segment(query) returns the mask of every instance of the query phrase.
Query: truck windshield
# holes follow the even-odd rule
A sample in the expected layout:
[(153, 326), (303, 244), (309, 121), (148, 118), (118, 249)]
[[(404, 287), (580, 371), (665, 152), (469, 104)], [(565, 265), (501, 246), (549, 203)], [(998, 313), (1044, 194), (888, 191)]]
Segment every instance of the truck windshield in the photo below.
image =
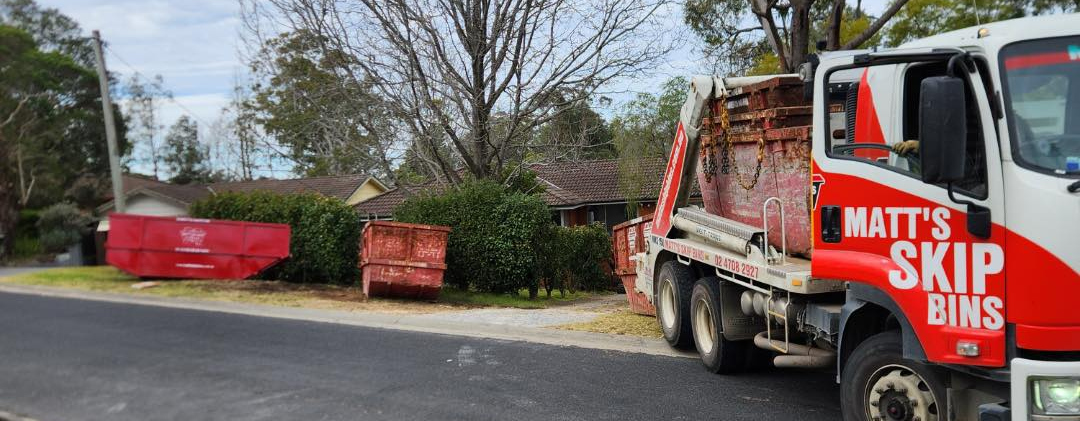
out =
[(1001, 64), (1005, 78), (1005, 95), (1008, 109), (1014, 159), (1023, 166), (1057, 174), (1080, 174), (1080, 37), (1065, 37), (1021, 42), (1011, 44), (1002, 50)]

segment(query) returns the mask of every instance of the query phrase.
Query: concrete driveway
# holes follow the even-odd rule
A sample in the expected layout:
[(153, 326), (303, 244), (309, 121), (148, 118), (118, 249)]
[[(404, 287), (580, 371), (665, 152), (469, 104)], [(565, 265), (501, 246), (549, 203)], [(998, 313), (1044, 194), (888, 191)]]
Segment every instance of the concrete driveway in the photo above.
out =
[(0, 277), (4, 277), (24, 273), (37, 271), (42, 270), (47, 268), (43, 267), (0, 267)]

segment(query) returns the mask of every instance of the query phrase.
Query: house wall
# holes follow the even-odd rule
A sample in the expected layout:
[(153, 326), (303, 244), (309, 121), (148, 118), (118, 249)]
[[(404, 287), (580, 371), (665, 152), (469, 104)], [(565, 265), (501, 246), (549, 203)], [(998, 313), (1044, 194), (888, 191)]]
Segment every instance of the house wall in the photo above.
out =
[(143, 195), (138, 195), (133, 197), (129, 197), (126, 202), (126, 213), (153, 216), (186, 216), (188, 212), (187, 208), (149, 196)]
[(345, 202), (349, 205), (353, 205), (378, 195), (386, 191), (385, 189), (381, 187), (370, 179), (364, 182)]
[(655, 202), (650, 202), (644, 203), (644, 202), (639, 204), (638, 210), (637, 212), (637, 216), (640, 217), (653, 214), (655, 211), (655, 206), (656, 206)]
[(588, 215), (586, 207), (580, 207), (575, 209), (563, 210), (561, 212), (561, 226), (576, 226), (588, 224)]
[(627, 220), (626, 207), (625, 203), (618, 204), (598, 205), (593, 205), (583, 206), (578, 208), (558, 211), (558, 218), (556, 221), (559, 225), (566, 226), (576, 226), (589, 224), (594, 222), (598, 222), (604, 225), (610, 232), (614, 226)]
[[(132, 197), (127, 197), (125, 213), (152, 216), (162, 216), (166, 217), (175, 216), (188, 216), (188, 212), (187, 208), (143, 194), (139, 194)], [(110, 206), (107, 210), (103, 211), (99, 210), (104, 218), (100, 221), (96, 230), (102, 232), (109, 230), (109, 221), (107, 216), (108, 212), (112, 212), (115, 210)]]

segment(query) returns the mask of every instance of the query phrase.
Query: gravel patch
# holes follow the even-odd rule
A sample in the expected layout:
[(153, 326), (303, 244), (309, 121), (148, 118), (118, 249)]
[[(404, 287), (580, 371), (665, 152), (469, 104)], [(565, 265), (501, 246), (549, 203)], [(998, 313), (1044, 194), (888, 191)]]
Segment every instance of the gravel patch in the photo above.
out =
[(465, 323), (476, 323), (530, 327), (549, 327), (591, 321), (603, 315), (626, 308), (626, 298), (624, 294), (604, 296), (584, 302), (543, 309), (515, 309), (511, 308), (489, 309), (475, 309), (459, 311), (452, 311), (414, 316), (408, 316), (417, 320), (458, 322)]
[(602, 314), (562, 309), (477, 309), (454, 312), (447, 312), (417, 316), (413, 316), (416, 320), (445, 321), (467, 323), (477, 323), (531, 327), (545, 327), (591, 320)]

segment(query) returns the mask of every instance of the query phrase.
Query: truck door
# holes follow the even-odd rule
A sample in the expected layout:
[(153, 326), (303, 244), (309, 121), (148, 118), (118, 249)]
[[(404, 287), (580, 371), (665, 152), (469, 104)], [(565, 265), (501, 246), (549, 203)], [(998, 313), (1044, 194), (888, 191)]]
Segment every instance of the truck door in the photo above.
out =
[[(935, 114), (924, 109), (920, 117), (920, 89), (924, 79), (947, 75), (947, 58), (913, 55), (911, 61), (897, 60), (895, 55), (889, 60), (860, 59), (858, 65), (851, 57), (822, 62), (818, 79), (825, 81), (824, 89), (817, 89), (812, 170), (815, 196), (813, 200), (814, 242), (812, 269), (814, 277), (845, 280), (882, 291), (902, 314), (893, 314), (909, 324), (929, 361), (997, 367), (1005, 365), (1004, 194), (994, 121), (988, 98), (976, 66), (964, 73), (966, 104), (934, 104), (930, 107), (964, 107), (967, 124), (965, 179), (953, 185), (956, 198), (990, 211), (992, 229), (987, 239), (976, 236), (967, 227), (969, 208), (950, 199), (947, 186), (922, 183), (920, 176), (919, 141), (920, 118), (936, 118)], [(957, 355), (958, 341), (972, 342), (980, 346), (978, 356)], [(843, 120), (846, 127), (832, 127)]]

